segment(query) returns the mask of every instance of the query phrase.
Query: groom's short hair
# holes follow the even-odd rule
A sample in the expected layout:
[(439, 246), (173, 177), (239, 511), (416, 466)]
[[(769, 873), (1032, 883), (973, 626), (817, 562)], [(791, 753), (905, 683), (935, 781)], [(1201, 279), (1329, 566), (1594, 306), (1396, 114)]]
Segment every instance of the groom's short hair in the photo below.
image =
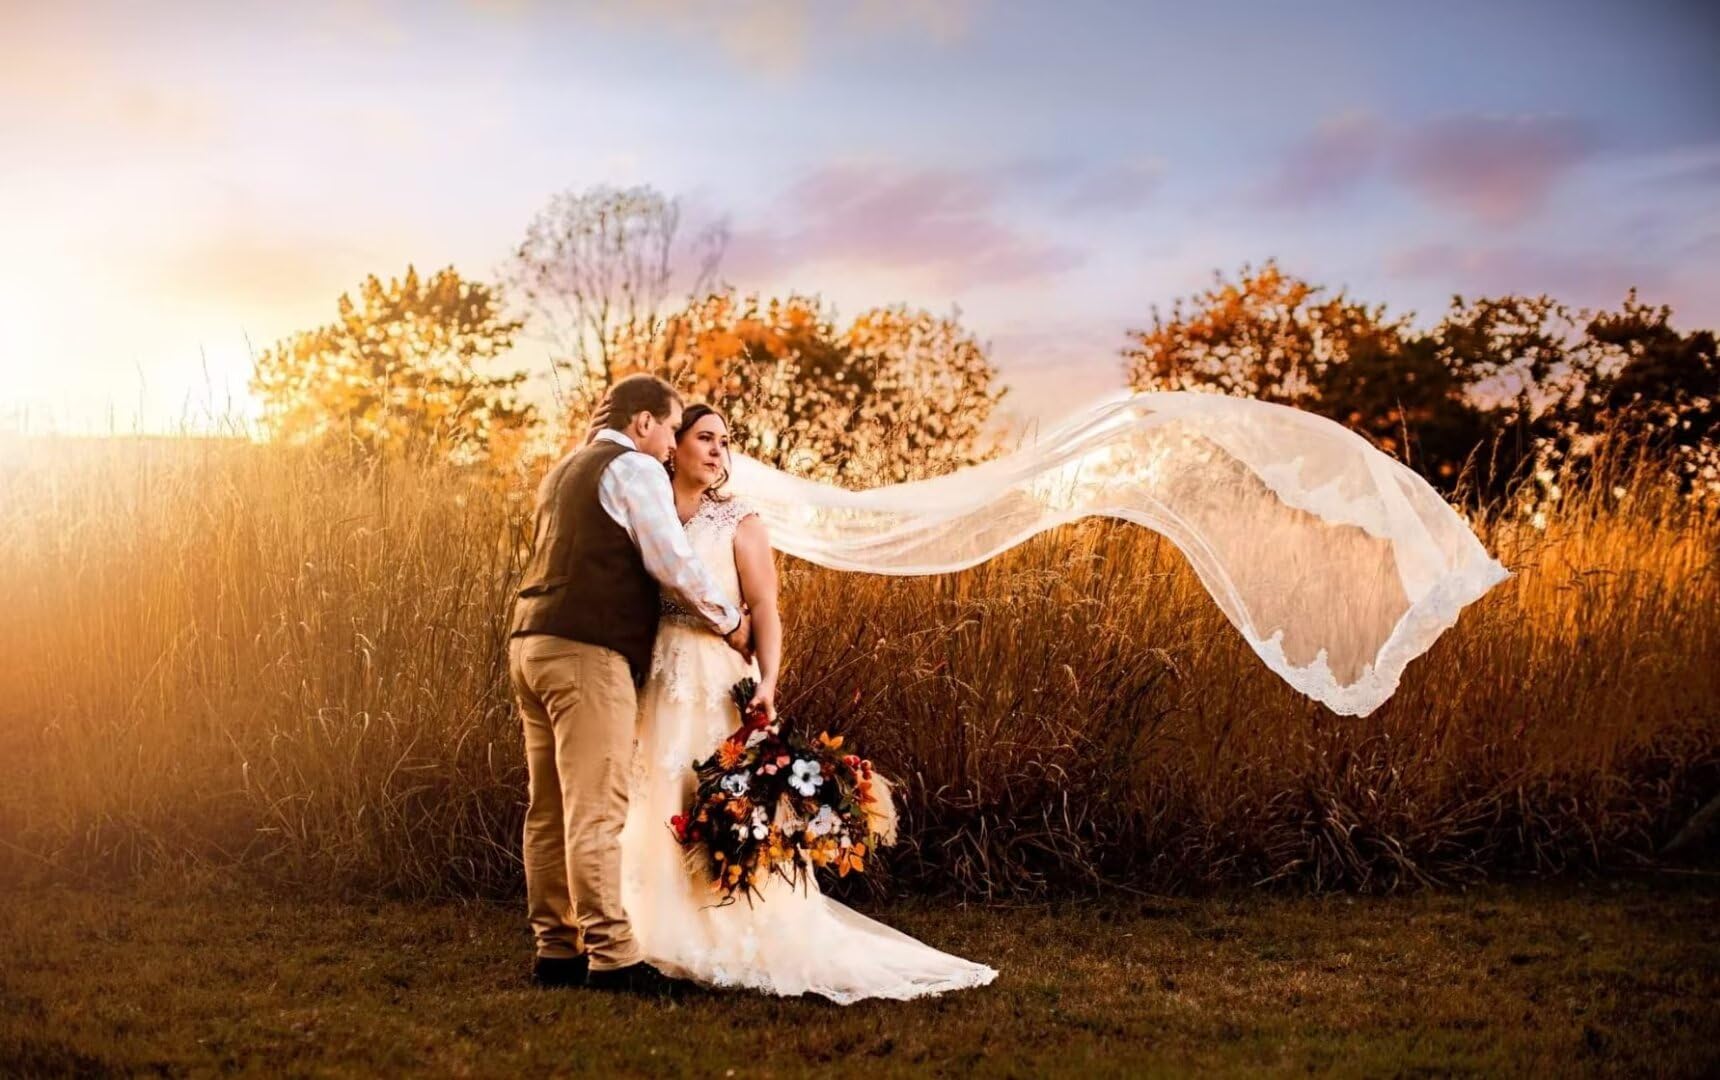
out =
[(667, 420), (675, 404), (681, 403), (682, 399), (669, 383), (660, 378), (647, 374), (636, 374), (625, 377), (613, 384), (609, 393), (610, 402), (607, 426), (615, 430), (625, 429), (639, 412), (648, 411), (660, 420)]

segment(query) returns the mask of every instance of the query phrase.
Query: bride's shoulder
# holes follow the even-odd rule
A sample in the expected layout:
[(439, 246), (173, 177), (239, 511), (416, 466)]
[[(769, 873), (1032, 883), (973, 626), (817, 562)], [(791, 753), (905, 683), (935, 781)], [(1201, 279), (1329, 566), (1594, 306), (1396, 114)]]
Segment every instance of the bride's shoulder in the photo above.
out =
[(736, 528), (743, 520), (757, 515), (757, 510), (744, 500), (734, 496), (707, 496), (699, 515), (712, 526), (726, 530)]

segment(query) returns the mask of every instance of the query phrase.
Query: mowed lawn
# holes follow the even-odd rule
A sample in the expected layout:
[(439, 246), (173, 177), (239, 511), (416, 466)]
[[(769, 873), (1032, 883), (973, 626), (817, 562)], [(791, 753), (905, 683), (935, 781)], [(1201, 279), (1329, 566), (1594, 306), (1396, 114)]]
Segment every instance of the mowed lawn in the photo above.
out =
[(206, 1074), (645, 1075), (1135, 1075), (1191, 1072), (1483, 1073), (1711, 1075), (1720, 1063), (1720, 884), (1699, 874), (1382, 899), (1238, 897), (1195, 900), (1136, 900), (1009, 909), (903, 904), (882, 913), (901, 929), (1002, 970), (992, 987), (916, 1002), (876, 1002), (847, 1007), (738, 994), (703, 995), (674, 1005), (581, 991), (536, 991), (525, 982), (529, 937), (515, 907), (294, 899), (231, 889), (154, 885), (121, 892), (35, 887), (0, 894), (0, 1074)]

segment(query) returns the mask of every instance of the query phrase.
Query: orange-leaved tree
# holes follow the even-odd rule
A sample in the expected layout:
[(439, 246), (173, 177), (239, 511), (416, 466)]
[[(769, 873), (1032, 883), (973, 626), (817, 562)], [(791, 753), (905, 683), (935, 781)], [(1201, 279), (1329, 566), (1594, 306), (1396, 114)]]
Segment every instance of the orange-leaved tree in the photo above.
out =
[(450, 266), (424, 280), (410, 265), (404, 276), (384, 282), (371, 274), (354, 294), (341, 295), (335, 322), (285, 338), (256, 358), (250, 386), (264, 404), (264, 426), (273, 438), (339, 445), (363, 460), (396, 454), (411, 459), (469, 463), (515, 452), (535, 419), (532, 408), (517, 401), (516, 392), (526, 373), (484, 374), (477, 365), (509, 350), (521, 324), (503, 317), (499, 297), (491, 286), (464, 278)]
[(1632, 439), (1659, 456), (1671, 477), (1684, 492), (1720, 493), (1720, 353), (1713, 330), (1682, 332), (1671, 326), (1671, 308), (1643, 303), (1633, 287), (1617, 311), (1572, 309), (1548, 296), (1454, 297), (1446, 317), (1432, 333), (1447, 367), (1462, 374), (1496, 441), (1544, 469), (1584, 472), (1612, 438)]
[(961, 326), (958, 315), (940, 316), (899, 305), (868, 310), (841, 329), (819, 298), (796, 294), (769, 300), (725, 291), (711, 294), (668, 320), (660, 342), (626, 367), (635, 370), (654, 370), (678, 384), (690, 398), (710, 401), (728, 415), (739, 451), (791, 472), (858, 488), (937, 475), (990, 456), (989, 421), (1003, 394), (984, 346)]
[(1443, 319), (1426, 333), (1369, 307), (1285, 274), (1270, 260), (1257, 272), (1246, 266), (1236, 283), (1223, 281), (1190, 301), (1177, 300), (1167, 317), (1154, 308), (1150, 328), (1133, 331), (1125, 353), (1129, 383), (1139, 390), (1205, 390), (1252, 397), (1315, 411), (1347, 425), (1450, 491), (1467, 468), (1475, 496), (1500, 495), (1528, 471), (1586, 470), (1610, 437), (1637, 440), (1660, 454), (1680, 487), (1689, 492), (1720, 489), (1720, 460), (1712, 435), (1720, 423), (1720, 364), (1712, 331), (1679, 332), (1670, 326), (1670, 308), (1647, 305), (1631, 290), (1618, 312), (1574, 310), (1548, 296), (1453, 297)]
[(669, 379), (689, 397), (721, 406), (731, 417), (740, 450), (787, 470), (857, 486), (932, 475), (987, 456), (986, 430), (1001, 393), (985, 347), (960, 325), (958, 316), (941, 317), (899, 305), (871, 310), (841, 329), (819, 299), (800, 294), (767, 300), (716, 284), (728, 230), (719, 223), (682, 242), (680, 204), (649, 187), (622, 189), (599, 186), (558, 195), (534, 217), (509, 266), (509, 280), (554, 352), (555, 370), (569, 377), (559, 396), (568, 430), (581, 431), (609, 385), (625, 375), (644, 371)]
[(1410, 329), (1408, 317), (1388, 318), (1383, 305), (1368, 306), (1283, 272), (1272, 259), (1257, 270), (1246, 264), (1234, 283), (1217, 274), (1214, 287), (1188, 301), (1178, 298), (1167, 315), (1154, 306), (1150, 327), (1129, 331), (1130, 343), (1124, 350), (1130, 386), (1140, 390), (1203, 390), (1250, 397), (1320, 413), (1362, 433), (1383, 450), (1407, 460), (1437, 482), (1454, 484), (1466, 459), (1483, 437), (1478, 415), (1466, 397), (1467, 382), (1428, 339)]
[(1246, 264), (1234, 284), (1215, 274), (1215, 286), (1188, 301), (1178, 297), (1167, 315), (1154, 306), (1148, 328), (1129, 330), (1130, 345), (1124, 350), (1129, 384), (1138, 389), (1210, 390), (1301, 407), (1319, 397), (1319, 385), (1329, 366), (1344, 363), (1358, 352), (1375, 353), (1402, 333), (1404, 320), (1386, 320), (1383, 306), (1373, 308), (1348, 300), (1342, 291), (1327, 298), (1325, 289), (1284, 273), (1272, 259), (1257, 271)]

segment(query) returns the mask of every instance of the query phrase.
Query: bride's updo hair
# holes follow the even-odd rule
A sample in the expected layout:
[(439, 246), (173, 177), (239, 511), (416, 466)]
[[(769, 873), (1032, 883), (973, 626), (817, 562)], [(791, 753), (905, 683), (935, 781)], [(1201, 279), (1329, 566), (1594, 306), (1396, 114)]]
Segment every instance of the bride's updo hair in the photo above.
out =
[[(726, 430), (729, 426), (727, 418), (712, 406), (701, 401), (684, 407), (681, 423), (675, 433), (677, 446), (700, 420), (707, 416), (717, 416), (724, 424)], [(703, 497), (717, 501), (725, 501), (732, 498), (732, 494), (722, 490), (730, 478), (729, 471), (725, 468), (720, 479), (703, 493)], [(669, 472), (673, 475), (672, 457), (669, 464)]]

